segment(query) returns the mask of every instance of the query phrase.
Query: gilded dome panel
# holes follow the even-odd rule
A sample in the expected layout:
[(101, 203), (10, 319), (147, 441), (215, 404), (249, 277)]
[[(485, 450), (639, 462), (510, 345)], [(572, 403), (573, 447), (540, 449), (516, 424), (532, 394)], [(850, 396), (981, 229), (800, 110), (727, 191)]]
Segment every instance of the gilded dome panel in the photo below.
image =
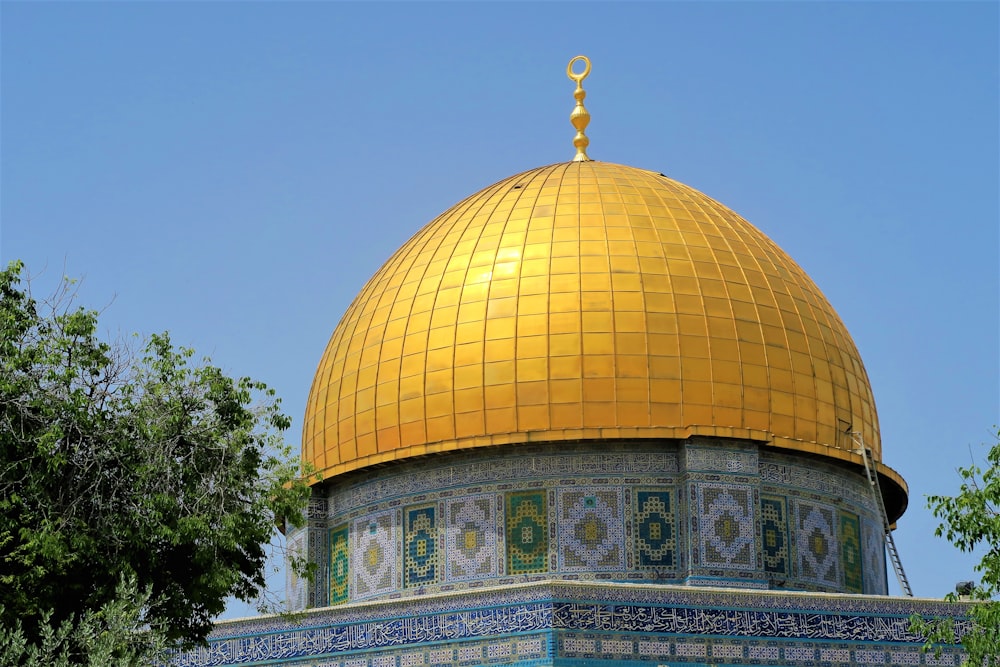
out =
[[(462, 201), (421, 229), (373, 276), (343, 316), (322, 357), (308, 401), (303, 440), (303, 456), (326, 477), (382, 462), (433, 452), (507, 443), (613, 438), (666, 438), (708, 435), (766, 440), (775, 446), (857, 462), (849, 432), (857, 430), (881, 461), (877, 418), (869, 382), (854, 343), (830, 304), (806, 274), (770, 239), (734, 212), (695, 190), (654, 172), (601, 162), (573, 162), (547, 166), (505, 179)], [(902, 485), (897, 474), (881, 469)]]

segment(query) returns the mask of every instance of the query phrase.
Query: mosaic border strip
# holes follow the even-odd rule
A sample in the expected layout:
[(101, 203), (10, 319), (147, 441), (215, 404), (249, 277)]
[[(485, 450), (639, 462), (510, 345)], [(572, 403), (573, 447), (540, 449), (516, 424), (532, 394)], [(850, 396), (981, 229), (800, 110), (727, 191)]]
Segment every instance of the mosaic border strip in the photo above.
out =
[[(572, 582), (551, 580), (543, 582), (486, 588), (474, 591), (397, 599), (390, 602), (370, 602), (304, 612), (314, 626), (346, 622), (362, 622), (383, 617), (383, 610), (390, 607), (397, 615), (405, 615), (448, 612), (457, 608), (460, 600), (467, 606), (528, 604), (547, 599), (572, 599), (602, 600), (612, 603), (628, 603), (735, 608), (740, 609), (796, 610), (806, 608), (818, 612), (896, 616), (908, 617), (914, 613), (929, 616), (954, 616), (967, 605), (961, 603), (882, 596), (772, 591), (753, 591), (694, 588), (675, 584)], [(215, 639), (250, 633), (255, 634), (284, 631), (299, 628), (299, 620), (278, 616), (268, 616), (220, 623), (210, 636)]]
[(347, 477), (329, 497), (327, 508), (328, 516), (340, 515), (352, 509), (416, 494), (439, 491), (460, 486), (494, 483), (527, 477), (538, 480), (558, 478), (570, 475), (651, 476), (675, 476), (679, 471), (677, 450), (680, 441), (604, 443), (598, 446), (581, 443), (575, 446), (561, 443), (558, 449), (543, 445), (513, 445), (513, 454), (499, 456), (477, 451), (443, 454), (433, 459), (408, 463), (405, 471), (396, 472), (391, 468), (382, 468), (374, 472)]
[[(581, 633), (598, 642), (617, 642), (608, 653), (624, 656), (630, 651), (641, 654), (640, 644), (646, 642), (645, 655), (665, 656), (651, 644), (678, 646), (712, 641), (733, 646), (759, 646), (762, 640), (785, 651), (785, 660), (814, 660), (825, 651), (853, 651), (852, 660), (888, 651), (911, 655), (923, 642), (908, 630), (910, 613), (932, 614), (947, 610), (963, 632), (969, 624), (960, 616), (969, 605), (891, 599), (895, 613), (867, 611), (872, 599), (864, 596), (753, 595), (652, 586), (636, 587), (542, 584), (513, 590), (489, 591), (424, 601), (436, 604), (367, 604), (341, 615), (331, 610), (299, 617), (298, 624), (267, 633), (266, 624), (247, 621), (220, 627), (217, 632), (228, 631), (229, 637), (211, 636), (210, 646), (180, 655), (171, 663), (180, 667), (205, 667), (252, 662), (263, 663), (313, 658), (353, 651), (399, 649), (415, 656), (425, 650), (436, 650), (434, 643), (550, 631), (564, 638), (566, 632)], [(786, 653), (789, 648), (816, 649), (793, 658)], [(739, 602), (764, 602), (763, 608), (747, 608)], [(956, 657), (953, 647), (945, 653)], [(835, 606), (822, 612), (819, 606)]]
[(618, 667), (645, 667), (655, 660), (661, 664), (732, 665), (752, 665), (815, 666), (887, 664), (892, 665), (944, 665), (957, 666), (961, 661), (961, 652), (954, 649), (945, 651), (939, 660), (914, 648), (908, 650), (890, 645), (877, 645), (812, 642), (791, 642), (709, 638), (695, 636), (676, 638), (659, 636), (637, 639), (633, 636), (607, 633), (579, 633), (562, 632), (558, 642), (559, 658), (574, 665), (614, 665)]

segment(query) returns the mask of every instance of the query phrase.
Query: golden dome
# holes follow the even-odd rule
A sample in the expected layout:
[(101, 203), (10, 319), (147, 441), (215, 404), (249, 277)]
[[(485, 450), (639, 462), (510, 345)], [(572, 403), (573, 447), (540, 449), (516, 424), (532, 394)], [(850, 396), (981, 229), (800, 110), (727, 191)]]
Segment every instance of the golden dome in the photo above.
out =
[[(308, 400), (303, 435), (303, 455), (325, 478), (374, 464), (430, 453), (509, 443), (621, 438), (681, 438), (698, 435), (754, 439), (778, 447), (859, 463), (849, 432), (857, 431), (881, 461), (878, 422), (870, 385), (855, 344), (831, 305), (804, 271), (764, 234), (734, 212), (696, 190), (654, 172), (604, 162), (578, 161), (542, 167), (503, 180), (465, 199), (428, 224), (396, 252), (363, 288), (337, 326), (321, 359)], [(896, 483), (905, 505), (905, 484), (895, 471), (879, 465), (880, 471)]]

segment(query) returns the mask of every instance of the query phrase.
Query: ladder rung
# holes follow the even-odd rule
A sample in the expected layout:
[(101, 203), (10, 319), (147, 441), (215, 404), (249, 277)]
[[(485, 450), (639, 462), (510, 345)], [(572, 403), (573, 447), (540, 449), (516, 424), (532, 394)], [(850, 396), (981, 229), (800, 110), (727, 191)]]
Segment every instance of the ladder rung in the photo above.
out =
[(892, 536), (892, 532), (879, 485), (877, 469), (873, 469), (875, 465), (869, 460), (870, 453), (859, 433), (851, 433), (852, 439), (859, 449), (863, 460), (866, 476), (872, 489), (883, 523), (884, 543), (894, 570), (903, 592), (907, 596), (912, 597), (913, 595)]

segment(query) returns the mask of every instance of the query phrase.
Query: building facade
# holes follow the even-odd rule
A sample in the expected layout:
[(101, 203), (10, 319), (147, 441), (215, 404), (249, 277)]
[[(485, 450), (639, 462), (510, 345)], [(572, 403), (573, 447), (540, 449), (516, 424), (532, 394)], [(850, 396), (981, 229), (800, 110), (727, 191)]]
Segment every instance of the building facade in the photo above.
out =
[(315, 581), (288, 581), (294, 619), (266, 618), (219, 624), (210, 648), (182, 656), (179, 665), (265, 664), (368, 667), (379, 665), (712, 665), (959, 664), (957, 648), (926, 655), (908, 628), (911, 613), (955, 615), (961, 607), (888, 596), (885, 529), (905, 511), (908, 490), (900, 475), (883, 463), (874, 398), (857, 348), (829, 301), (799, 266), (762, 232), (722, 204), (657, 172), (589, 160), (582, 73), (573, 60), (567, 72), (576, 83), (576, 158), (504, 179), (456, 204), (416, 233), (366, 284), (341, 320), (322, 355), (307, 404), (302, 458), (319, 472), (307, 527), (288, 533), (289, 550), (318, 564)]

